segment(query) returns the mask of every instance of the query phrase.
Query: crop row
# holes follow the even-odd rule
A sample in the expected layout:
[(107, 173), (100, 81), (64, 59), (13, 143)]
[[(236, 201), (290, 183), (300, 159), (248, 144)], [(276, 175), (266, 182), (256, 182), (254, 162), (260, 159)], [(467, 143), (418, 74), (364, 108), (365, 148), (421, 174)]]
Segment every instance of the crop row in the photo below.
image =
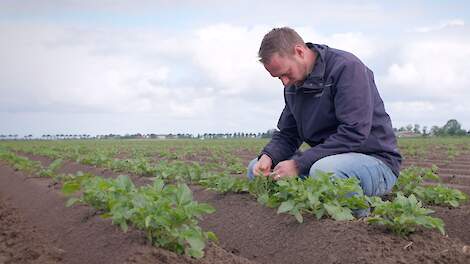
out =
[[(383, 201), (379, 198), (371, 199), (363, 195), (355, 179), (339, 180), (326, 173), (315, 179), (311, 178), (306, 180), (292, 179), (285, 181), (272, 181), (268, 178), (258, 177), (253, 181), (231, 176), (226, 173), (212, 173), (197, 164), (177, 163), (165, 163), (159, 167), (155, 176), (160, 179), (182, 182), (194, 182), (219, 192), (248, 192), (252, 194), (262, 203), (271, 207), (278, 207), (278, 213), (288, 213), (294, 215), (299, 222), (303, 221), (302, 214), (314, 214), (318, 219), (326, 215), (338, 220), (346, 220), (353, 219), (352, 211), (365, 209), (370, 205), (378, 209), (373, 211), (372, 215), (369, 219), (370, 223), (382, 224), (395, 232), (404, 235), (414, 231), (415, 227), (420, 225), (426, 227), (436, 228), (443, 232), (443, 222), (428, 215), (433, 212), (422, 207), (422, 202), (429, 204), (448, 204), (452, 206), (458, 206), (462, 202), (466, 200), (466, 196), (458, 191), (442, 186), (437, 189), (420, 186), (423, 176), (419, 173), (402, 173), (401, 179), (413, 179), (403, 182), (399, 181), (395, 188), (397, 199), (391, 201)], [(410, 186), (410, 182), (416, 183), (414, 187)], [(423, 189), (427, 196), (422, 195)]]

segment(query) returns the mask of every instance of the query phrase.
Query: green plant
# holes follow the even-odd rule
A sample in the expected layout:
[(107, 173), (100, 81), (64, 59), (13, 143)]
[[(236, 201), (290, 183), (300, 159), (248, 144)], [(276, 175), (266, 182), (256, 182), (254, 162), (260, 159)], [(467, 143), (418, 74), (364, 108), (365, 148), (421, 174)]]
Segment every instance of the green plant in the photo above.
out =
[(243, 178), (236, 177), (224, 174), (206, 174), (205, 177), (199, 180), (198, 183), (203, 186), (211, 190), (222, 193), (233, 192), (245, 192), (249, 189), (247, 180)]
[(393, 232), (401, 236), (405, 236), (415, 231), (420, 226), (439, 230), (443, 234), (445, 234), (444, 225), (443, 221), (441, 219), (432, 217), (429, 215), (434, 211), (422, 207), (422, 203), (416, 199), (415, 195), (412, 194), (408, 197), (404, 196), (401, 192), (398, 192), (396, 198), (392, 201), (383, 201), (378, 197), (374, 197), (370, 200), (373, 208), (374, 206), (373, 215), (367, 219), (368, 223), (382, 225)]
[(38, 172), (42, 168), (40, 162), (36, 161), (33, 161), (25, 157), (19, 156), (12, 152), (4, 149), (4, 150), (0, 151), (0, 159), (5, 161), (12, 166), (15, 170), (22, 171), (27, 173), (34, 174)]
[(42, 168), (38, 173), (38, 174), (40, 177), (44, 177), (53, 178), (57, 173), (61, 166), (63, 162), (63, 160), (61, 159), (57, 159), (52, 162), (52, 164), (51, 162), (47, 168)]
[(437, 181), (441, 181), (439, 177), (436, 173), (438, 167), (434, 166), (430, 168), (410, 167), (404, 170), (402, 170), (396, 184), (393, 189), (393, 193), (401, 192), (405, 195), (415, 194), (416, 198), (426, 204), (441, 205), (447, 205), (457, 207), (462, 203), (468, 200), (468, 196), (461, 191), (444, 186), (440, 184), (432, 186), (424, 186), (423, 182), (425, 179)]
[(417, 187), (414, 192), (418, 198), (426, 204), (435, 205), (446, 205), (454, 207), (457, 207), (468, 200), (468, 196), (464, 193), (459, 190), (450, 188), (439, 184), (438, 185), (432, 186), (421, 187)]
[(135, 194), (132, 201), (134, 212), (130, 219), (136, 226), (145, 229), (150, 240), (158, 245), (176, 252), (189, 254), (191, 256), (198, 258), (203, 256), (203, 250), (206, 240), (216, 240), (215, 235), (211, 232), (203, 232), (199, 226), (197, 220), (204, 214), (211, 213), (215, 211), (210, 205), (193, 201), (192, 194), (188, 186), (184, 184), (172, 185), (165, 185), (162, 180), (156, 180), (152, 186), (143, 187), (140, 191)]
[(406, 195), (412, 194), (416, 188), (422, 185), (425, 179), (437, 181), (441, 179), (439, 177), (436, 173), (438, 168), (434, 164), (432, 168), (424, 168), (413, 166), (407, 168), (401, 171), (396, 183), (393, 188), (393, 192), (402, 192)]
[(364, 209), (368, 208), (368, 202), (362, 191), (356, 178), (341, 179), (336, 177), (331, 173), (317, 172), (317, 178), (309, 177), (304, 180), (298, 178), (294, 178), (276, 182), (279, 187), (277, 191), (274, 195), (280, 203), (277, 213), (288, 213), (294, 215), (299, 222), (303, 222), (302, 213), (314, 214), (319, 219), (325, 215), (329, 216), (336, 220), (350, 220), (355, 219), (351, 211), (355, 209)]
[(254, 179), (247, 182), (248, 192), (257, 198), (257, 201), (262, 204), (271, 208), (279, 206), (280, 201), (273, 195), (277, 192), (278, 186), (277, 182), (272, 179), (271, 177), (267, 177), (262, 175), (257, 175)]
[(157, 178), (152, 185), (137, 188), (127, 176), (120, 176), (115, 179), (106, 179), (99, 177), (75, 177), (63, 185), (63, 193), (70, 194), (82, 190), (81, 198), (73, 197), (67, 203), (68, 207), (78, 202), (89, 204), (95, 208), (104, 212), (103, 216), (111, 218), (114, 224), (119, 225), (123, 231), (127, 231), (129, 223), (146, 232), (148, 238), (152, 243), (180, 254), (184, 253), (196, 258), (202, 258), (206, 240), (216, 240), (216, 236), (211, 232), (204, 232), (198, 225), (198, 220), (204, 214), (211, 213), (215, 211), (210, 205), (193, 201), (191, 190), (186, 184), (170, 185)]

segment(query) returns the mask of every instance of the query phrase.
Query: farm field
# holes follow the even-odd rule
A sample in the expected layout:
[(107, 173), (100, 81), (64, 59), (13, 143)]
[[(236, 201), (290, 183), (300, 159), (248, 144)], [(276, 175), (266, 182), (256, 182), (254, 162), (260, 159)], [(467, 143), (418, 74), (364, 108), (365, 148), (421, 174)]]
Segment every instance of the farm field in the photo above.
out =
[[(400, 235), (383, 226), (370, 224), (366, 218), (340, 221), (334, 219), (349, 218), (348, 209), (325, 209), (320, 219), (306, 210), (299, 216), (289, 201), (272, 200), (266, 182), (248, 183), (245, 178), (246, 166), (268, 141), (258, 139), (239, 140), (126, 140), (0, 141), (0, 263), (379, 263), (470, 263), (470, 228), (467, 222), (470, 215), (470, 204), (462, 199), (457, 205), (429, 202), (424, 206), (434, 211), (430, 216), (443, 219), (445, 234), (440, 233), (439, 228), (418, 228), (405, 235)], [(399, 147), (403, 156), (402, 171), (419, 174), (413, 167), (422, 168), (423, 173), (438, 175), (443, 185), (470, 194), (470, 138), (412, 138), (399, 140)], [(149, 208), (166, 208), (170, 208), (164, 215), (153, 215)], [(152, 207), (147, 197), (158, 197), (162, 202), (156, 207)], [(426, 179), (420, 186), (436, 186), (436, 180)], [(162, 219), (171, 216), (173, 221), (167, 223)]]

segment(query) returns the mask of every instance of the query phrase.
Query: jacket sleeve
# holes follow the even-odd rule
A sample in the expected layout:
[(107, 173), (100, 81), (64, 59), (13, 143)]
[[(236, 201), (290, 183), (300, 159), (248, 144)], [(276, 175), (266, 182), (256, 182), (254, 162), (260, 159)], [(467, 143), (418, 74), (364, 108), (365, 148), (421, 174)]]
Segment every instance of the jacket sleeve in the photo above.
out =
[(286, 105), (279, 119), (278, 124), (279, 131), (274, 132), (271, 141), (265, 146), (260, 155), (265, 154), (272, 159), (273, 167), (281, 161), (286, 160), (292, 157), (301, 144), (302, 142), (298, 134), (297, 125), (293, 115), (289, 109), (287, 105)]
[(336, 132), (329, 137), (322, 143), (310, 148), (301, 155), (293, 158), (296, 162), (301, 174), (308, 175), (311, 166), (318, 160), (324, 157), (336, 154), (358, 151), (363, 143), (368, 139), (371, 130), (373, 113), (374, 109), (372, 93), (372, 74), (365, 65), (358, 61), (348, 61), (339, 71), (336, 84), (336, 92), (334, 96), (334, 103), (336, 118), (340, 122)]

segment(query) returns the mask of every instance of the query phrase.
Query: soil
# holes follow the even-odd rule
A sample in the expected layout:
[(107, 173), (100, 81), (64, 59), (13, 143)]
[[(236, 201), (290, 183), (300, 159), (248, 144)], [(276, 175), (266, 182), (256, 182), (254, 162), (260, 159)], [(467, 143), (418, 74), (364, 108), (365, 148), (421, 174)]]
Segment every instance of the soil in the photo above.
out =
[(9, 200), (0, 195), (0, 263), (43, 263), (47, 264), (58, 263), (63, 263), (62, 258), (63, 250), (57, 248), (51, 243), (40, 236), (36, 227), (27, 223), (20, 211), (12, 206)]
[(429, 167), (436, 165), (438, 168), (437, 174), (439, 175), (443, 183), (449, 186), (460, 190), (470, 195), (470, 154), (466, 152), (454, 158), (449, 158), (445, 152), (431, 152), (427, 156), (417, 157), (405, 158), (402, 167), (405, 168), (411, 166)]
[[(76, 206), (69, 208), (65, 207), (66, 198), (60, 192), (58, 186), (51, 185), (51, 179), (33, 178), (9, 167), (5, 163), (0, 161), (0, 179), (2, 238), (0, 246), (0, 263), (49, 263), (41, 260), (51, 259), (61, 261), (56, 263), (101, 263), (206, 263), (250, 263), (250, 261), (225, 251), (215, 244), (208, 247), (205, 258), (197, 261), (188, 257), (180, 256), (166, 250), (147, 245), (144, 234), (139, 231), (131, 229), (126, 234), (111, 224), (110, 220), (102, 219), (94, 210), (87, 206)], [(35, 233), (40, 240), (32, 239), (31, 233)], [(12, 233), (20, 235), (13, 235), (20, 238), (10, 238)], [(32, 258), (37, 259), (38, 262), (28, 261)], [(11, 205), (8, 207), (2, 206), (7, 202)], [(22, 218), (16, 217), (21, 212)], [(41, 240), (48, 242), (45, 246)], [(29, 226), (34, 231), (29, 231)]]
[[(312, 217), (307, 217), (301, 225), (292, 216), (283, 214), (277, 215), (275, 210), (264, 207), (249, 196), (244, 194), (217, 194), (198, 188), (193, 188), (195, 196), (198, 200), (208, 202), (216, 207), (216, 213), (206, 217), (202, 223), (202, 227), (214, 231), (218, 236), (222, 247), (232, 252), (261, 263), (470, 263), (470, 256), (465, 256), (462, 251), (464, 245), (457, 236), (451, 237), (443, 236), (435, 231), (425, 230), (405, 238), (398, 237), (382, 229), (368, 225), (362, 220), (347, 222), (341, 222), (328, 219), (317, 220)], [(466, 213), (470, 212), (467, 207)]]
[[(64, 207), (65, 199), (58, 190), (59, 186), (52, 186), (49, 179), (29, 178), (20, 172), (16, 172), (0, 161), (0, 188), (1, 200), (6, 199), (24, 216), (25, 226), (35, 226), (39, 236), (53, 244), (49, 247), (62, 249), (61, 263), (470, 263), (470, 256), (465, 248), (470, 242), (470, 228), (466, 221), (470, 215), (470, 205), (466, 204), (459, 208), (431, 207), (436, 211), (435, 215), (442, 218), (445, 222), (448, 235), (444, 236), (434, 230), (421, 230), (410, 236), (403, 238), (389, 233), (381, 228), (369, 225), (360, 219), (355, 221), (341, 222), (325, 219), (320, 220), (307, 216), (302, 224), (297, 223), (294, 217), (284, 214), (276, 215), (276, 210), (264, 207), (248, 194), (218, 194), (204, 189), (198, 186), (191, 186), (196, 200), (209, 203), (216, 208), (216, 212), (207, 216), (200, 222), (203, 229), (215, 232), (219, 239), (218, 245), (209, 245), (204, 259), (196, 261), (146, 244), (143, 234), (135, 230), (124, 233), (108, 221), (100, 218), (87, 206)], [(77, 164), (73, 162), (65, 162), (60, 172), (87, 171), (107, 177), (116, 177), (116, 173), (99, 168)], [(148, 179), (132, 175), (132, 179), (139, 185), (147, 183)], [(47, 158), (28, 155), (32, 159), (38, 160), (45, 164), (52, 162)], [(49, 256), (47, 250), (39, 255)], [(252, 159), (246, 155), (245, 159)]]

